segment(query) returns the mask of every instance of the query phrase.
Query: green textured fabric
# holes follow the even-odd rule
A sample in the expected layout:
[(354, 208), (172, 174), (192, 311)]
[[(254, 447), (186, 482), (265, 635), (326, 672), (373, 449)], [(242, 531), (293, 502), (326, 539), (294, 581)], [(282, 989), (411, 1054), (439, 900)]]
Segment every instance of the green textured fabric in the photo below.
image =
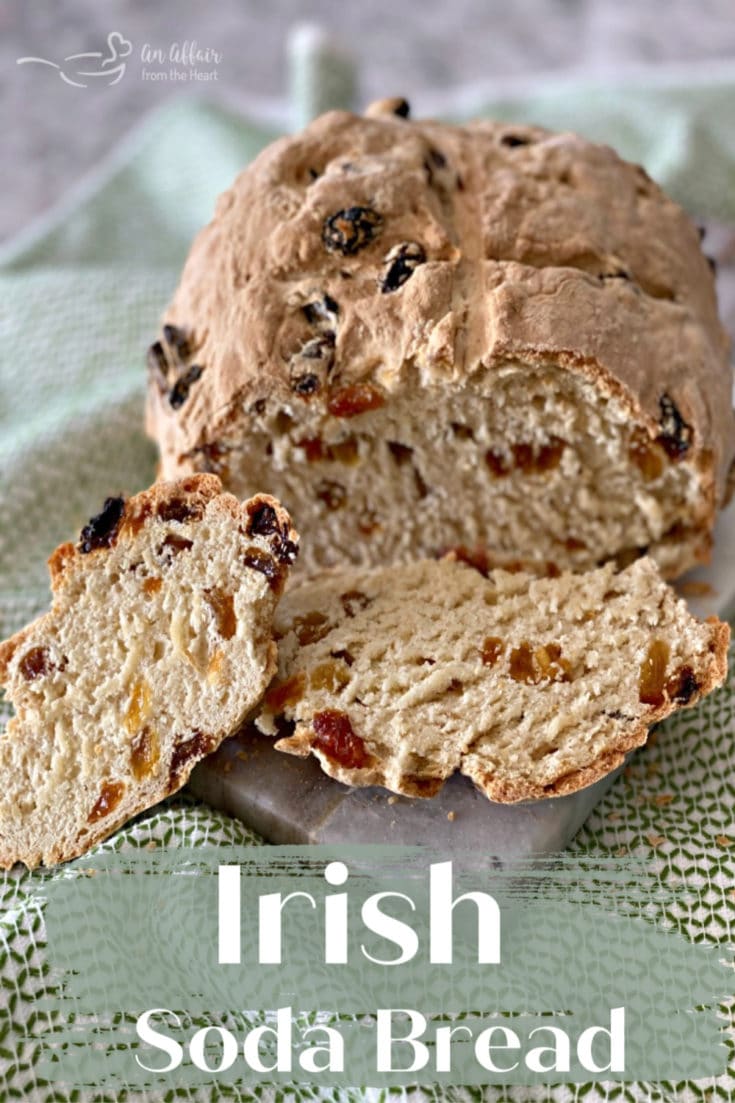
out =
[[(155, 453), (142, 431), (143, 353), (175, 282), (192, 235), (209, 217), (216, 196), (237, 172), (273, 135), (267, 130), (200, 101), (182, 101), (159, 112), (75, 195), (0, 254), (0, 636), (7, 636), (48, 604), (45, 560), (57, 543), (72, 536), (108, 493), (138, 491), (154, 478)], [(688, 902), (668, 918), (691, 938), (732, 942), (735, 929), (735, 754), (732, 743), (735, 678), (697, 709), (666, 722), (594, 813), (572, 846), (572, 852), (642, 853), (653, 856), (664, 882), (689, 887)], [(490, 104), (469, 95), (461, 115), (490, 114), (576, 129), (616, 145), (624, 155), (639, 161), (695, 213), (735, 221), (735, 70), (731, 79), (702, 80), (694, 87), (557, 88), (540, 97)], [(14, 870), (0, 879), (0, 1098), (41, 1102), (79, 1098), (36, 1080), (37, 1020), (32, 1001), (47, 985), (42, 914), (31, 898), (32, 877)], [(735, 1051), (729, 1075), (710, 1083), (597, 1085), (531, 1089), (432, 1089), (375, 1093), (384, 1096), (463, 1100), (702, 1100), (735, 1098)], [(261, 842), (239, 823), (180, 796), (119, 832), (105, 847), (161, 845), (192, 847), (203, 841), (257, 846)], [(265, 1086), (256, 1097), (308, 1099), (319, 1094), (307, 1088), (286, 1093)], [(365, 1091), (324, 1093), (329, 1100), (364, 1098)], [(141, 1098), (121, 1090), (94, 1097), (103, 1101)], [(173, 1090), (166, 1098), (195, 1098)]]

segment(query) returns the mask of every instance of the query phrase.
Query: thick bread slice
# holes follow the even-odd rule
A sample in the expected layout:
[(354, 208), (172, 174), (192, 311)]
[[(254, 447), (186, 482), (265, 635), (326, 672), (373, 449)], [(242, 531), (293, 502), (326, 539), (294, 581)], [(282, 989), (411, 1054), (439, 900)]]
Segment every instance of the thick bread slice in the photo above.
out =
[(54, 598), (51, 610), (0, 646), (0, 675), (16, 713), (0, 736), (0, 866), (51, 864), (78, 856), (136, 814), (183, 786), (196, 762), (241, 724), (262, 694), (276, 667), (276, 649), (272, 636), (272, 615), (298, 544), (287, 514), (273, 498), (261, 495), (242, 504), (223, 491), (216, 476), (202, 475), (156, 486), (127, 500), (108, 498), (102, 512), (83, 529), (78, 546), (60, 545), (49, 561)]
[(652, 559), (644, 557), (617, 575), (611, 564), (587, 574), (545, 578), (497, 570), (486, 578), (472, 567), (445, 559), (369, 571), (343, 570), (324, 574), (294, 587), (285, 596), (274, 621), (279, 641), (279, 674), (256, 721), (262, 732), (281, 735), (277, 749), (300, 755), (315, 754), (328, 774), (353, 786), (378, 785), (411, 796), (432, 796), (457, 769), (468, 776), (493, 801), (508, 802), (562, 795), (586, 786), (621, 764), (627, 752), (645, 742), (650, 725), (677, 709), (694, 703), (725, 679), (729, 628), (720, 621), (698, 622), (662, 580)]

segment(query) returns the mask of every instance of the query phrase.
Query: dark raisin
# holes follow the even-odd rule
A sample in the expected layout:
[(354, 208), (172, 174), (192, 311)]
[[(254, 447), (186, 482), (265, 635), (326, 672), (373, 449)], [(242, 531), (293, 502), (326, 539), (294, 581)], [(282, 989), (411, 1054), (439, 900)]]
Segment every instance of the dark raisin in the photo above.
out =
[(704, 254), (707, 262), (713, 275), (717, 275), (717, 262), (715, 258), (708, 254)]
[(243, 556), (243, 563), (248, 567), (259, 573), (263, 574), (267, 580), (271, 589), (277, 592), (281, 587), (283, 576), (283, 569), (271, 555), (254, 546), (247, 549)]
[(195, 731), (189, 739), (180, 742), (174, 747), (169, 768), (169, 791), (179, 786), (181, 782), (181, 775), (184, 769), (193, 759), (203, 757), (211, 752), (215, 748), (217, 741), (215, 737)]
[(443, 153), (434, 147), (429, 150), (429, 158), (431, 163), (438, 168), (444, 168), (447, 164), (447, 159)]
[(169, 393), (169, 403), (173, 409), (179, 409), (184, 403), (188, 397), (191, 385), (201, 377), (203, 370), (202, 366), (195, 364), (188, 367), (171, 389)]
[(102, 511), (97, 515), (91, 518), (89, 522), (82, 530), (80, 536), (79, 551), (85, 554), (97, 549), (109, 547), (114, 544), (125, 507), (125, 499), (121, 497), (109, 497), (105, 500)]
[(168, 374), (168, 366), (162, 343), (156, 340), (149, 348), (147, 352), (147, 366), (152, 379), (153, 379), (161, 392), (165, 393), (168, 389), (167, 372)]
[(414, 450), (413, 448), (396, 441), (388, 441), (388, 447), (395, 462), (400, 466), (402, 466), (411, 460)]
[(379, 281), (380, 290), (384, 294), (392, 292), (401, 287), (411, 276), (417, 267), (426, 262), (426, 254), (421, 245), (415, 242), (406, 242), (391, 249), (386, 258), (386, 267), (383, 275)]
[(157, 553), (161, 558), (166, 566), (169, 566), (175, 557), (181, 552), (190, 550), (193, 545), (193, 541), (169, 533), (158, 548)]
[(47, 648), (42, 646), (37, 646), (32, 648), (23, 656), (18, 665), (18, 670), (22, 677), (27, 681), (31, 681), (48, 673), (55, 667), (49, 661), (49, 653)]
[(348, 649), (339, 649), (331, 651), (330, 652), (331, 657), (343, 660), (350, 668), (354, 663), (354, 657)]
[(266, 400), (263, 398), (257, 400), (252, 404), (251, 408), (251, 412), (256, 416), (260, 417), (265, 413), (266, 407)]
[(347, 713), (332, 709), (326, 709), (315, 714), (312, 721), (315, 737), (312, 745), (338, 764), (348, 769), (359, 769), (370, 765), (372, 760), (362, 738), (354, 732)]
[(295, 560), (298, 554), (298, 545), (289, 539), (282, 539), (276, 547), (274, 547), (274, 551), (278, 559), (282, 564), (287, 565), (292, 564)]
[(325, 220), (322, 233), (322, 240), (326, 250), (344, 255), (353, 255), (368, 245), (381, 231), (383, 220), (379, 213), (369, 207), (353, 206), (336, 212)]
[(700, 688), (699, 683), (693, 671), (690, 666), (684, 664), (669, 680), (666, 687), (671, 699), (683, 704), (688, 703)]
[(181, 359), (185, 359), (189, 355), (190, 348), (188, 339), (184, 331), (180, 328), (170, 324), (163, 325), (163, 337), (166, 344), (173, 348)]
[(321, 174), (315, 169), (310, 167), (308, 170), (309, 176), (312, 181), (318, 179)]
[(339, 313), (339, 308), (337, 303), (329, 294), (325, 293), (321, 300), (316, 300), (306, 304), (302, 307), (303, 312), (310, 325), (319, 325), (323, 323), (333, 325)]
[(311, 374), (306, 374), (299, 377), (292, 382), (292, 389), (299, 395), (303, 397), (307, 397), (315, 393), (319, 387), (319, 380), (318, 376)]
[(157, 511), (157, 515), (159, 519), (166, 522), (175, 521), (183, 523), (200, 517), (202, 512), (201, 507), (194, 507), (193, 502), (181, 497), (176, 496), (162, 501), (158, 506)]
[(369, 606), (372, 600), (369, 596), (362, 592), (357, 590), (352, 590), (340, 595), (340, 600), (346, 615), (351, 618), (355, 616), (357, 612), (363, 610)]
[(269, 504), (260, 502), (254, 505), (248, 505), (249, 520), (247, 527), (248, 534), (267, 536), (280, 531), (276, 510)]
[(410, 114), (410, 104), (405, 98), (399, 97), (394, 102), (392, 109), (392, 113), (397, 116), (403, 118), (408, 118)]
[(527, 137), (512, 133), (507, 133), (502, 135), (500, 140), (501, 144), (509, 148), (514, 148), (530, 144), (530, 139)]
[(683, 418), (676, 404), (667, 393), (660, 397), (659, 403), (661, 414), (660, 420), (661, 432), (657, 439), (666, 452), (670, 459), (675, 460), (683, 456), (691, 448), (693, 437), (693, 429)]

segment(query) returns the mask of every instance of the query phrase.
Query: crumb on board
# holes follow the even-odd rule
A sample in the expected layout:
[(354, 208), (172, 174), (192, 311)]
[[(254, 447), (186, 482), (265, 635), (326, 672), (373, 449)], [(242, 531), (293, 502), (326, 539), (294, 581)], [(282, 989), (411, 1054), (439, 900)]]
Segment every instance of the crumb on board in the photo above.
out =
[(645, 837), (650, 845), (654, 848), (656, 848), (666, 841), (664, 836), (653, 833), (648, 833)]
[(393, 794), (387, 798), (387, 802), (389, 805), (393, 805), (397, 803), (398, 802), (398, 798), (397, 796)]
[(677, 591), (683, 596), (692, 598), (701, 597), (716, 596), (716, 592), (710, 584), (706, 582), (692, 579), (679, 582), (676, 586)]
[(735, 844), (735, 838), (725, 835), (721, 834), (716, 836), (715, 840), (719, 846), (728, 847)]
[(660, 807), (668, 805), (674, 798), (673, 794), (667, 793), (663, 794), (659, 794), (653, 797), (653, 803)]
[(455, 811), (451, 810), (449, 812), (448, 810), (446, 817), (448, 821), (453, 822), (455, 821), (456, 815)]

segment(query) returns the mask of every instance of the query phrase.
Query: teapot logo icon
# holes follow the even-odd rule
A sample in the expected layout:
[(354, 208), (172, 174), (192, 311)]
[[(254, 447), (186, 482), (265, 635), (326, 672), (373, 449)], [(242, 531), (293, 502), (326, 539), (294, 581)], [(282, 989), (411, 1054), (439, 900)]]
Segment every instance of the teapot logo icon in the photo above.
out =
[(132, 43), (116, 30), (107, 35), (107, 51), (92, 52), (73, 54), (64, 58), (61, 64), (39, 57), (24, 57), (16, 59), (17, 65), (30, 64), (37, 64), (46, 66), (56, 70), (62, 81), (75, 87), (84, 88), (100, 84), (113, 85), (119, 83), (127, 69), (125, 59), (132, 53)]

